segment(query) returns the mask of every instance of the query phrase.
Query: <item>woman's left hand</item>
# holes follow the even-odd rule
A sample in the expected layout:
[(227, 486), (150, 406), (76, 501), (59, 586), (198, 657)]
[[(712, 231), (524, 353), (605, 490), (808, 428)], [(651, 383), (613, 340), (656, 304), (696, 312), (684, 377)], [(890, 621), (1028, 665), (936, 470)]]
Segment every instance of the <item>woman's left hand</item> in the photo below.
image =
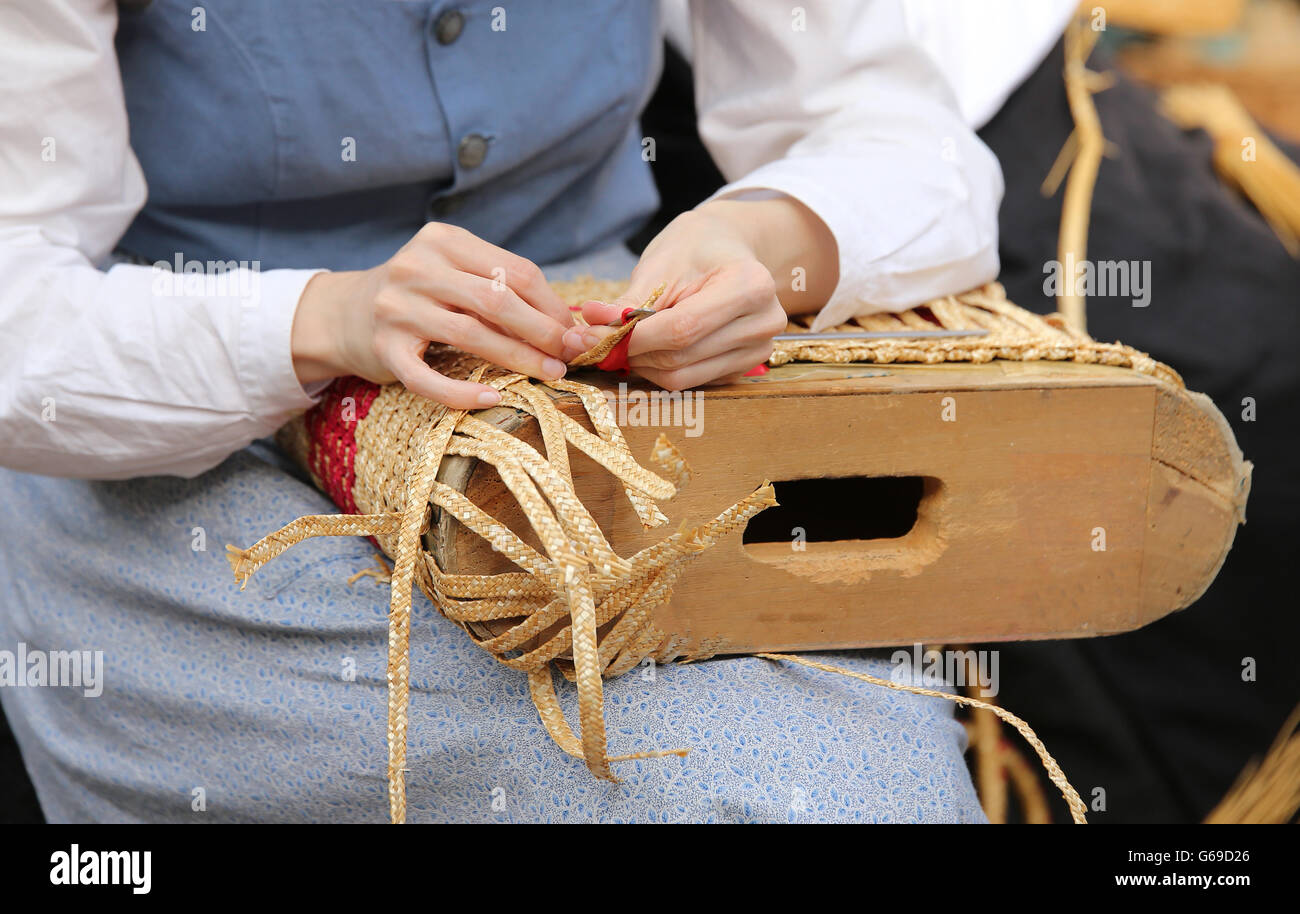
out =
[(786, 330), (787, 315), (778, 298), (772, 275), (733, 220), (705, 205), (676, 217), (645, 249), (624, 296), (612, 303), (587, 302), (583, 314), (592, 327), (584, 332), (576, 329), (566, 332), (565, 344), (580, 344), (585, 351), (614, 329), (603, 325), (617, 321), (624, 309), (640, 307), (661, 283), (668, 284), (654, 306), (658, 313), (638, 323), (628, 348), (630, 369), (665, 389), (676, 390), (733, 380), (766, 360), (772, 352), (774, 336)]
[[(833, 235), (817, 215), (792, 197), (778, 195), (762, 200), (713, 199), (677, 217), (648, 245), (632, 275), (628, 291), (613, 303), (587, 302), (583, 314), (593, 327), (584, 332), (574, 328), (565, 333), (565, 347), (588, 349), (614, 330), (604, 325), (617, 321), (625, 308), (639, 308), (662, 282), (667, 287), (654, 306), (658, 313), (639, 322), (629, 342), (629, 368), (657, 385), (674, 390), (735, 380), (766, 360), (773, 350), (773, 337), (785, 330), (789, 315), (808, 313), (824, 306), (839, 282), (838, 248)], [(778, 284), (773, 277), (791, 277), (794, 281)]]

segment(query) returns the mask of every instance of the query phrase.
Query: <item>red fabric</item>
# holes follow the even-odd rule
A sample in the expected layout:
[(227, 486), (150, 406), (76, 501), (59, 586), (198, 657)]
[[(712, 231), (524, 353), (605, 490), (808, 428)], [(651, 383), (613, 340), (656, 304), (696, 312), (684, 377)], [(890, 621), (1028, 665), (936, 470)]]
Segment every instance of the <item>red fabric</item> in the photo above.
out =
[[(356, 377), (338, 378), (327, 388), (321, 401), (304, 415), (308, 437), (308, 467), (326, 493), (340, 509), (349, 514), (358, 513), (353, 492), (355, 482), (354, 463), (356, 451), (356, 426), (365, 418), (380, 389), (379, 385)], [(351, 409), (342, 401), (352, 397)]]
[[(629, 370), (628, 351), (633, 330), (628, 331), (602, 361), (596, 364), (597, 369), (607, 371), (616, 371), (626, 375)], [(631, 313), (637, 309), (625, 308), (621, 316), (621, 322), (626, 323)]]

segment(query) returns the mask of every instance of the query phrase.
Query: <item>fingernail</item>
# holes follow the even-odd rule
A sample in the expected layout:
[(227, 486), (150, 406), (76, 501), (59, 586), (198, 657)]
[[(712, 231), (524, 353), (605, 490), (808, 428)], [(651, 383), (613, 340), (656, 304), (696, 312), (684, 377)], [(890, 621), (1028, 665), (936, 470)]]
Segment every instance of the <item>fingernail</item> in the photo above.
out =
[(562, 378), (566, 371), (565, 364), (554, 358), (548, 358), (543, 361), (542, 366), (543, 373), (550, 378), (557, 379)]
[(579, 354), (585, 350), (582, 333), (574, 328), (565, 332), (562, 338), (562, 344), (566, 358), (571, 358)]
[(488, 390), (480, 393), (477, 399), (480, 405), (486, 407), (494, 406), (500, 403), (501, 399), (501, 394), (494, 390)]
[(582, 341), (584, 346), (584, 351), (593, 347), (599, 343), (606, 335), (593, 328), (584, 332), (582, 337)]

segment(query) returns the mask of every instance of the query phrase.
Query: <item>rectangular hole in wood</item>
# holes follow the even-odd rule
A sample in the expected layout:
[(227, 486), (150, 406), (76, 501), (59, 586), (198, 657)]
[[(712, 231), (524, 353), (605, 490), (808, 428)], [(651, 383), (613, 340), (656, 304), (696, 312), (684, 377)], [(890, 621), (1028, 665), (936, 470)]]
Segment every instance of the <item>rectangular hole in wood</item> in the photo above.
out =
[(743, 544), (792, 542), (801, 528), (806, 542), (833, 542), (902, 538), (915, 528), (926, 479), (919, 476), (883, 476), (804, 479), (774, 482), (778, 506), (763, 511), (750, 520), (743, 533)]

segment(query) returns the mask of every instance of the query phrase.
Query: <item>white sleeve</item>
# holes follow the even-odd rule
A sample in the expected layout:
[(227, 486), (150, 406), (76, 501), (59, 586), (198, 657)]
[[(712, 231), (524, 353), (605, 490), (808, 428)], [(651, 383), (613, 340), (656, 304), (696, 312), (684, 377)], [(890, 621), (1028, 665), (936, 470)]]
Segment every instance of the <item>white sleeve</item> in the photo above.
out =
[(813, 325), (819, 329), (840, 323), (853, 315), (901, 309), (983, 284), (998, 276), (997, 218), (1003, 185), (998, 161), (965, 123), (944, 80), (926, 54), (909, 36), (902, 0), (808, 0), (798, 7), (774, 0), (692, 0), (693, 54), (701, 136), (728, 183), (719, 197), (761, 188), (798, 198), (825, 222), (838, 244), (840, 283)]
[(8, 58), (0, 73), (0, 302), (0, 465), (28, 472), (87, 478), (123, 478), (151, 474), (197, 475), (256, 438), (270, 433), (311, 402), (293, 370), (290, 345), (293, 316), (303, 288), (315, 271), (242, 269), (222, 276), (173, 276), (149, 266), (121, 265), (98, 269), (145, 202), (146, 184), (130, 145), (124, 97), (114, 47), (117, 13), (113, 0), (21, 0), (0, 4), (0, 42)]
[(1078, 0), (904, 0), (909, 32), (924, 49), (949, 82), (965, 120), (977, 131), (990, 121), (1014, 91), (1048, 55), (1079, 8)]

